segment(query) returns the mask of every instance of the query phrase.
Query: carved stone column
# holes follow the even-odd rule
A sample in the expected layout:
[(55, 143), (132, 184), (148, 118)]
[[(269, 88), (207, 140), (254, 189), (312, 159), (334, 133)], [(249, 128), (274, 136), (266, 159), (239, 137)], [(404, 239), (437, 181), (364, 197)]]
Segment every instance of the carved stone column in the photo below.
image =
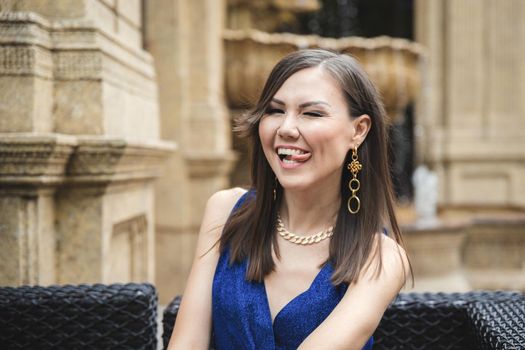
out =
[(416, 0), (415, 5), (416, 39), (428, 48), (427, 79), (418, 105), (416, 135), (420, 159), (434, 168), (439, 176), (439, 193), (440, 217), (445, 222), (465, 221), (465, 240), (461, 257), (464, 275), (471, 289), (523, 289), (525, 285), (524, 272), (525, 233), (523, 216), (525, 204), (525, 104), (522, 97), (525, 92), (525, 25), (522, 19), (525, 14), (525, 2), (518, 0), (498, 1), (450, 0)]
[(228, 176), (235, 158), (231, 150), (230, 139), (230, 124), (224, 100), (223, 71), (223, 46), (222, 35), (225, 0), (213, 1), (152, 0), (145, 2), (145, 46), (155, 59), (155, 65), (158, 75), (162, 139), (176, 141), (179, 146), (177, 153), (169, 160), (164, 176), (156, 185), (157, 255), (156, 285), (158, 289), (161, 303), (167, 303), (177, 294), (182, 293), (192, 263), (198, 232), (206, 202), (212, 193), (228, 186)]
[(428, 66), (429, 76), (427, 89), (423, 93), (418, 114), (417, 129), (418, 143), (423, 151), (422, 158), (433, 166), (438, 173), (440, 186), (440, 203), (443, 209), (458, 207), (525, 208), (525, 169), (522, 165), (525, 161), (525, 105), (522, 97), (525, 92), (525, 68), (523, 62), (525, 58), (525, 25), (522, 19), (525, 14), (525, 3), (519, 0), (499, 1), (483, 1), (461, 0), (456, 1), (418, 0), (416, 4), (416, 39), (429, 48)]
[(187, 15), (190, 23), (200, 23), (191, 27), (191, 36), (188, 40), (188, 68), (190, 73), (188, 86), (190, 102), (188, 114), (182, 116), (186, 131), (181, 140), (184, 145), (182, 151), (186, 163), (190, 196), (187, 202), (191, 207), (190, 224), (195, 234), (201, 223), (207, 199), (216, 191), (228, 187), (229, 183), (229, 174), (236, 159), (231, 144), (231, 125), (224, 95), (224, 46), (222, 33), (224, 29), (226, 5), (224, 0), (213, 1), (203, 0), (189, 2)]

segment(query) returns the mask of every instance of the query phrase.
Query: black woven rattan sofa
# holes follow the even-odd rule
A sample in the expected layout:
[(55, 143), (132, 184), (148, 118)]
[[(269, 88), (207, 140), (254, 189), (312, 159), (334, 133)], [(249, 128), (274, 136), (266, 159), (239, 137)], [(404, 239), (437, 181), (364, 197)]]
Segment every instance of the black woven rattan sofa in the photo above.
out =
[(157, 292), (151, 284), (120, 284), (108, 285), (96, 284), (92, 285), (37, 287), (0, 287), (0, 349), (8, 350), (15, 349), (134, 349), (155, 350), (157, 346), (156, 330), (157, 302)]
[[(375, 341), (374, 349), (397, 350), (427, 349), (434, 350), (464, 350), (477, 349), (486, 350), (490, 349), (521, 350), (525, 349), (525, 298), (523, 294), (516, 292), (469, 292), (467, 293), (401, 293), (386, 311), (378, 328), (374, 334)], [(166, 348), (175, 320), (181, 298), (177, 296), (164, 311), (163, 322), (163, 341)]]

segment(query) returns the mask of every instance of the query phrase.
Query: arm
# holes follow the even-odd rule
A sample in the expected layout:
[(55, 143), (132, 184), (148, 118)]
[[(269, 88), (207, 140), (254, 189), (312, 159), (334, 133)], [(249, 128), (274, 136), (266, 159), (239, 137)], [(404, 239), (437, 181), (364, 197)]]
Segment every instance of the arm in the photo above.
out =
[(205, 350), (209, 348), (211, 328), (211, 314), (212, 288), (213, 278), (219, 256), (219, 244), (205, 254), (220, 237), (224, 225), (233, 207), (239, 198), (245, 191), (239, 188), (216, 192), (208, 201), (199, 234), (196, 251), (192, 266), (187, 282), (173, 332), (167, 350), (188, 349), (200, 349)]
[[(320, 326), (309, 335), (301, 345), (298, 350), (322, 349), (330, 349), (361, 350), (377, 327), (385, 310), (398, 293), (405, 283), (405, 277), (403, 273), (403, 266), (408, 273), (409, 266), (405, 251), (392, 239), (382, 234), (377, 234), (375, 239), (382, 239), (381, 246), (381, 253), (383, 265), (379, 275), (374, 276), (375, 269), (379, 261), (378, 256), (372, 253), (367, 263), (362, 270), (357, 283), (350, 284), (342, 300)], [(379, 246), (375, 244), (375, 250)]]

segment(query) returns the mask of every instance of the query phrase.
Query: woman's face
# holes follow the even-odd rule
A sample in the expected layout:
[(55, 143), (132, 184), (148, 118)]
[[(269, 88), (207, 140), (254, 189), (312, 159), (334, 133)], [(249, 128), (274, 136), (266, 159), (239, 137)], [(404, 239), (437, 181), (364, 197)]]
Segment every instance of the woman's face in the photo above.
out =
[(297, 72), (288, 78), (274, 96), (259, 126), (259, 133), (264, 153), (280, 184), (286, 189), (309, 189), (319, 186), (339, 186), (341, 171), (346, 154), (356, 144), (355, 135), (355, 119), (351, 119), (347, 103), (339, 86), (330, 74), (317, 67), (312, 67)]

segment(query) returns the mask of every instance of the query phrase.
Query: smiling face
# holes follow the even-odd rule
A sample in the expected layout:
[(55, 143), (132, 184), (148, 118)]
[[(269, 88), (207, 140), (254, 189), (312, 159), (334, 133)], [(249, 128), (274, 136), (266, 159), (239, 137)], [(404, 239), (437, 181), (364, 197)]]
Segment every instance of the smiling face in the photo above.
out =
[(300, 190), (320, 186), (340, 186), (341, 172), (347, 151), (360, 143), (356, 134), (356, 124), (359, 118), (350, 118), (348, 105), (338, 84), (332, 76), (318, 66), (301, 70), (288, 78), (274, 96), (259, 124), (259, 135), (265, 156), (283, 188)]

